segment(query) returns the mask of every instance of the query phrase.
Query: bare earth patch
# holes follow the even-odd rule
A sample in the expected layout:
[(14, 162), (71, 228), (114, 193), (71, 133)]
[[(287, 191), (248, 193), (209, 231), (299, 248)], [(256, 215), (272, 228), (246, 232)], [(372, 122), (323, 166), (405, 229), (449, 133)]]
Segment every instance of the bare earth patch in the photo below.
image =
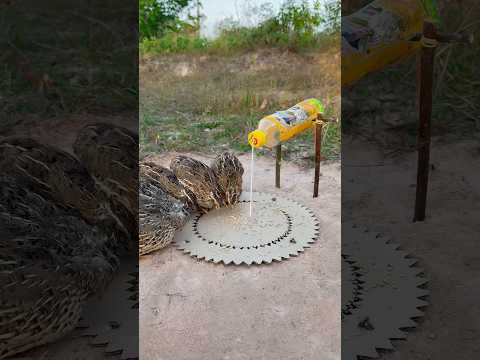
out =
[[(320, 222), (320, 237), (311, 247), (297, 257), (267, 265), (255, 266), (231, 266), (217, 265), (194, 259), (171, 246), (140, 260), (140, 357), (146, 360), (196, 360), (211, 359), (248, 360), (252, 359), (313, 360), (340, 360), (340, 166), (339, 162), (322, 163), (322, 173), (319, 198), (313, 200), (313, 169), (303, 169), (287, 162), (282, 165), (282, 189), (274, 188), (274, 161), (268, 157), (256, 158), (254, 190), (291, 198), (312, 209)], [(149, 156), (150, 160), (166, 166), (176, 154), (172, 152)], [(244, 189), (249, 189), (249, 155), (240, 155), (240, 160), (245, 168)], [(212, 160), (204, 155), (189, 155), (206, 162)]]
[[(425, 317), (416, 330), (412, 331), (406, 341), (396, 342), (397, 351), (385, 354), (384, 358), (392, 360), (417, 359), (445, 359), (468, 360), (477, 358), (480, 348), (478, 340), (480, 333), (480, 310), (478, 303), (480, 284), (480, 247), (479, 242), (480, 224), (478, 218), (480, 203), (480, 173), (474, 174), (471, 169), (478, 168), (480, 149), (478, 141), (470, 140), (444, 145), (435, 141), (432, 145), (432, 163), (434, 167), (431, 172), (426, 222), (413, 224), (416, 171), (416, 153), (410, 152), (394, 158), (386, 156), (379, 147), (358, 139), (343, 137), (342, 142), (344, 147), (348, 147), (351, 158), (343, 160), (343, 183), (348, 183), (342, 194), (342, 216), (344, 221), (351, 221), (391, 237), (408, 253), (420, 260), (419, 266), (425, 269), (430, 295)], [(348, 169), (353, 166), (356, 170), (350, 173)], [(355, 174), (355, 179), (348, 174)]]

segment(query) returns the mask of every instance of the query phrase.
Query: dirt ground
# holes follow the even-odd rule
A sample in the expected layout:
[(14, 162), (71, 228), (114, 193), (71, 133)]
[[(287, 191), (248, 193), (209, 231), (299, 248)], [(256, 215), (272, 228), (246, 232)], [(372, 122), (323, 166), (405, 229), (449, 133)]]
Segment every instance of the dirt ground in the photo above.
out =
[[(479, 167), (480, 143), (475, 140), (446, 144), (435, 142), (432, 147), (432, 162), (434, 166), (431, 175), (427, 220), (423, 223), (412, 223), (416, 159), (414, 153), (405, 153), (394, 158), (385, 156), (379, 147), (344, 136), (343, 145), (351, 156), (344, 160), (342, 203), (340, 208), (340, 162), (323, 163), (319, 200), (311, 199), (313, 169), (304, 169), (285, 162), (282, 174), (282, 189), (278, 190), (273, 187), (274, 161), (268, 157), (257, 158), (255, 190), (283, 194), (299, 201), (314, 210), (320, 221), (321, 237), (314, 245), (299, 257), (265, 266), (242, 267), (215, 265), (195, 260), (172, 247), (140, 260), (141, 271), (140, 292), (141, 300), (140, 319), (141, 359), (179, 360), (216, 359), (293, 359), (340, 359), (340, 213), (345, 221), (351, 220), (391, 236), (407, 251), (419, 259), (429, 279), (430, 304), (417, 329), (412, 331), (406, 341), (395, 342), (397, 351), (385, 354), (383, 358), (392, 360), (417, 359), (449, 359), (474, 360), (479, 354), (480, 310), (478, 303), (480, 280), (480, 255), (478, 210), (480, 203), (480, 172), (474, 173), (471, 169)], [(91, 349), (86, 338), (74, 338), (41, 348), (27, 355), (37, 359), (103, 359), (102, 349)], [(41, 128), (28, 126), (26, 133), (69, 150), (72, 140), (71, 131), (85, 124), (84, 118), (66, 122), (46, 121)], [(242, 154), (241, 160), (246, 169), (244, 188), (248, 188), (249, 157)], [(170, 153), (154, 158), (166, 165), (175, 154)], [(204, 156), (192, 155), (200, 159), (209, 160)], [(119, 121), (128, 126), (126, 118)]]
[[(340, 360), (340, 162), (322, 163), (322, 173), (319, 198), (313, 200), (313, 169), (303, 169), (289, 163), (282, 163), (282, 189), (274, 188), (274, 160), (269, 157), (258, 157), (255, 163), (256, 172), (253, 190), (290, 197), (307, 206), (315, 212), (320, 224), (320, 237), (312, 247), (297, 257), (267, 265), (253, 266), (216, 265), (192, 258), (171, 246), (161, 251), (140, 259), (140, 357), (144, 360), (262, 360), (329, 360)], [(244, 189), (249, 189), (250, 154), (239, 156), (245, 169)], [(175, 153), (165, 153), (150, 158), (161, 164), (168, 165)], [(199, 155), (190, 155), (209, 163), (209, 158)]]
[(396, 341), (397, 351), (385, 354), (384, 358), (389, 360), (420, 359), (451, 360), (469, 360), (477, 358), (480, 351), (480, 308), (478, 304), (480, 284), (480, 245), (479, 241), (480, 225), (479, 219), (480, 197), (480, 170), (475, 173), (471, 170), (479, 167), (480, 147), (478, 140), (473, 140), (447, 144), (436, 142), (432, 144), (432, 169), (428, 199), (427, 220), (421, 223), (412, 223), (415, 191), (416, 154), (412, 152), (392, 158), (385, 157), (379, 147), (357, 139), (343, 137), (341, 146), (344, 150), (342, 180), (342, 220), (351, 220), (392, 237), (405, 250), (420, 260), (419, 266), (424, 268), (429, 281), (428, 288), (431, 293), (425, 316), (418, 328), (409, 335), (407, 341)]

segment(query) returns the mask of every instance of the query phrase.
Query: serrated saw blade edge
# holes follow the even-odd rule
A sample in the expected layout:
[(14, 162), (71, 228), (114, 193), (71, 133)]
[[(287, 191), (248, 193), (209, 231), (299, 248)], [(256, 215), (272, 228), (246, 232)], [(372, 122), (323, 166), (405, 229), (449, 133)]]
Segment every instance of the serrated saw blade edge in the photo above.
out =
[[(263, 193), (253, 193), (254, 202), (253, 207), (255, 216), (264, 216), (263, 222), (267, 224), (271, 221), (271, 229), (275, 232), (275, 224), (286, 231), (273, 235), (265, 231), (264, 237), (257, 234), (261, 233), (258, 228), (253, 233), (245, 232), (242, 236), (227, 229), (221, 230), (224, 220), (235, 216), (242, 218), (246, 217), (245, 213), (235, 207), (218, 209), (191, 219), (176, 235), (174, 241), (177, 248), (193, 257), (217, 263), (242, 265), (268, 264), (274, 261), (280, 261), (296, 256), (312, 245), (319, 237), (319, 223), (313, 212), (298, 202), (273, 194)], [(245, 207), (248, 202), (248, 197), (243, 194), (237, 207)], [(255, 208), (263, 207), (264, 212), (255, 214)], [(226, 234), (224, 238), (215, 232), (222, 232)], [(242, 246), (242, 242), (248, 244), (248, 246)], [(276, 218), (271, 214), (276, 214)]]

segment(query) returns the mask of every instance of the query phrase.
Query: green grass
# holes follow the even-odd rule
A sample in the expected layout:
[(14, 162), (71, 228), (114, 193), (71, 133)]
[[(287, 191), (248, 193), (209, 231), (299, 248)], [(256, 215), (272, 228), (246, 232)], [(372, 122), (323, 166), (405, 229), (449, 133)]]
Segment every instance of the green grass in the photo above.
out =
[(151, 39), (147, 38), (140, 40), (139, 48), (140, 54), (152, 54), (175, 53), (185, 52), (199, 50), (204, 50), (212, 45), (206, 38), (194, 38), (180, 34), (170, 33), (158, 38), (153, 38)]
[(256, 49), (269, 48), (287, 49), (291, 51), (300, 52), (308, 51), (314, 49), (319, 50), (331, 46), (336, 40), (337, 34), (325, 33), (320, 33), (304, 35), (299, 34), (267, 33), (259, 33), (257, 28), (240, 28), (233, 31), (225, 32), (216, 38), (212, 40), (206, 38), (189, 36), (178, 33), (169, 33), (159, 38), (144, 39), (140, 40), (139, 49), (141, 55), (154, 54), (191, 53), (229, 54), (239, 52), (251, 51)]
[(182, 152), (207, 150), (214, 151), (221, 149), (230, 148), (239, 151), (245, 151), (249, 148), (246, 140), (248, 131), (253, 128), (254, 124), (259, 120), (254, 117), (243, 117), (234, 115), (221, 117), (208, 115), (198, 116), (189, 116), (188, 118), (172, 117), (158, 117), (153, 114), (147, 114), (143, 113), (141, 116), (140, 128), (142, 145), (147, 149), (158, 151), (178, 151)]
[(192, 24), (178, 19), (172, 20), (169, 31), (166, 26), (161, 27), (161, 31), (150, 33), (140, 33), (140, 54), (147, 54), (185, 53), (194, 51), (222, 53), (229, 53), (241, 51), (250, 51), (262, 48), (280, 48), (298, 52), (313, 49), (319, 49), (325, 46), (329, 46), (337, 37), (337, 33), (340, 27), (340, 0), (322, 1), (316, 0), (312, 2), (303, 0), (301, 1), (285, 1), (278, 10), (274, 10), (270, 3), (258, 4), (247, 4), (250, 13), (255, 14), (261, 18), (260, 22), (254, 26), (245, 26), (232, 18), (224, 20), (217, 28), (218, 34), (214, 39), (209, 39), (199, 36), (196, 23)]
[[(278, 110), (285, 109), (307, 98), (314, 97), (325, 103), (328, 117), (340, 118), (339, 93), (339, 63), (334, 59), (338, 52), (338, 46), (332, 46), (324, 51), (315, 51), (300, 55), (269, 48), (238, 54), (219, 54), (201, 53), (193, 55), (177, 54), (150, 56), (141, 60), (140, 75), (140, 125), (142, 154), (167, 151), (214, 153), (225, 150), (242, 152), (251, 151), (246, 138), (248, 133), (256, 128), (261, 118)], [(312, 131), (305, 131), (284, 144), (285, 158), (303, 163), (312, 159), (313, 151)], [(340, 147), (340, 124), (332, 123), (325, 128), (322, 154), (324, 159), (334, 159), (339, 157)], [(270, 154), (269, 150), (260, 150), (259, 155)]]
[[(251, 150), (247, 140), (247, 136), (249, 132), (256, 128), (260, 117), (251, 115), (243, 116), (236, 115), (222, 116), (202, 115), (198, 116), (192, 115), (188, 117), (162, 117), (161, 115), (142, 112), (140, 119), (140, 138), (141, 154), (152, 153), (160, 153), (166, 151), (215, 153), (226, 150), (233, 150), (237, 152), (246, 152)], [(313, 132), (306, 130), (284, 144), (285, 160), (297, 160), (301, 162), (313, 160)], [(322, 146), (322, 159), (338, 159), (340, 151), (341, 130), (339, 123), (329, 123), (324, 128)], [(264, 155), (270, 152), (266, 149), (259, 149), (256, 154)]]

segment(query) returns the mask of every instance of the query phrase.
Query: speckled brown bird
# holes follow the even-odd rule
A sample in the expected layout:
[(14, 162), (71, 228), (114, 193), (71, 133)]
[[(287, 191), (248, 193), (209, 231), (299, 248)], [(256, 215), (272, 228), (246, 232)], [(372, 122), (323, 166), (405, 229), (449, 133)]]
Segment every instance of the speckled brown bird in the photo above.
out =
[(0, 283), (4, 289), (8, 289), (9, 297), (0, 298), (0, 307), (3, 311), (0, 315), (0, 336), (2, 340), (0, 344), (0, 359), (10, 358), (33, 348), (53, 342), (60, 339), (75, 329), (81, 316), (86, 297), (85, 291), (76, 287), (73, 278), (36, 268), (24, 268), (14, 270), (14, 275), (7, 276), (2, 272), (0, 276)]
[(213, 209), (219, 208), (225, 205), (216, 177), (211, 168), (202, 162), (186, 156), (176, 156), (171, 162), (170, 168), (183, 186), (194, 194), (198, 208), (201, 212), (206, 212)]
[(171, 170), (151, 161), (142, 161), (140, 164), (140, 171), (139, 169), (140, 178), (147, 179), (161, 188), (168, 194), (184, 203), (192, 211), (196, 211), (196, 202), (195, 195), (188, 189), (183, 186), (179, 180)]
[(136, 252), (138, 247), (138, 220), (137, 216), (138, 200), (138, 135), (128, 129), (107, 123), (96, 123), (88, 125), (81, 129), (73, 145), (74, 152), (107, 197), (111, 208), (128, 233), (131, 244), (131, 249)]
[(138, 249), (137, 205), (138, 183), (136, 170), (138, 149), (135, 145), (136, 136), (113, 126), (92, 125), (81, 132), (76, 144), (77, 155), (85, 161), (85, 166), (70, 154), (28, 138), (8, 138), (0, 141), (0, 288), (9, 290), (0, 294), (0, 358), (9, 357), (34, 347), (54, 341), (65, 335), (77, 325), (85, 299), (103, 290), (113, 277), (118, 267), (119, 257), (125, 247)]
[(184, 225), (194, 210), (194, 201), (191, 194), (183, 186), (176, 177), (170, 170), (156, 164), (147, 162), (140, 165), (139, 202), (139, 252), (140, 256), (145, 255), (163, 248), (172, 242), (176, 231)]
[(32, 185), (39, 193), (52, 198), (65, 206), (79, 210), (83, 217), (89, 220), (96, 218), (99, 205), (99, 200), (97, 196), (97, 190), (94, 179), (89, 174), (84, 166), (73, 156), (52, 146), (42, 144), (32, 138), (22, 137), (12, 137), (0, 140), (0, 171), (4, 174), (9, 174), (15, 177), (20, 184), (27, 183)]
[(73, 146), (74, 153), (85, 166), (90, 174), (104, 185), (105, 191), (114, 192), (121, 196), (122, 200), (126, 201), (129, 207), (135, 209), (138, 205), (138, 135), (128, 129), (114, 125), (105, 123), (94, 123), (86, 126), (80, 130)]
[(0, 231), (2, 235), (0, 239), (0, 248), (15, 249), (20, 261), (29, 262), (38, 260), (50, 264), (45, 268), (50, 268), (56, 271), (80, 276), (77, 285), (91, 293), (103, 288), (110, 279), (118, 264), (118, 258), (111, 246), (111, 236), (103, 233), (99, 228), (88, 223), (79, 216), (78, 212), (57, 203), (54, 199), (36, 191), (36, 187), (26, 182), (20, 184), (15, 177), (3, 174), (0, 177)]
[(112, 248), (124, 249), (128, 247), (128, 232), (116, 213), (118, 209), (113, 208), (115, 204), (111, 203), (106, 195), (86, 169), (74, 156), (55, 147), (43, 144), (33, 139), (24, 137), (13, 137), (0, 140), (0, 172), (14, 177), (19, 184), (29, 187), (42, 196), (49, 199), (58, 205), (79, 213), (77, 214), (91, 224), (99, 227), (107, 234), (113, 235), (111, 244)]
[(222, 197), (225, 205), (230, 206), (238, 203), (242, 190), (242, 177), (244, 173), (244, 169), (238, 158), (233, 154), (229, 152), (224, 152), (216, 157), (212, 162), (211, 167), (214, 174)]
[(25, 178), (21, 184), (15, 176), (1, 174), (0, 179), (0, 288), (7, 290), (0, 295), (0, 359), (19, 353), (39, 345), (45, 344), (64, 336), (75, 327), (81, 314), (81, 308), (85, 299), (104, 288), (112, 278), (118, 266), (118, 259), (110, 247), (110, 238), (82, 219), (77, 211), (59, 204), (45, 192), (37, 192), (36, 181), (28, 182)]

